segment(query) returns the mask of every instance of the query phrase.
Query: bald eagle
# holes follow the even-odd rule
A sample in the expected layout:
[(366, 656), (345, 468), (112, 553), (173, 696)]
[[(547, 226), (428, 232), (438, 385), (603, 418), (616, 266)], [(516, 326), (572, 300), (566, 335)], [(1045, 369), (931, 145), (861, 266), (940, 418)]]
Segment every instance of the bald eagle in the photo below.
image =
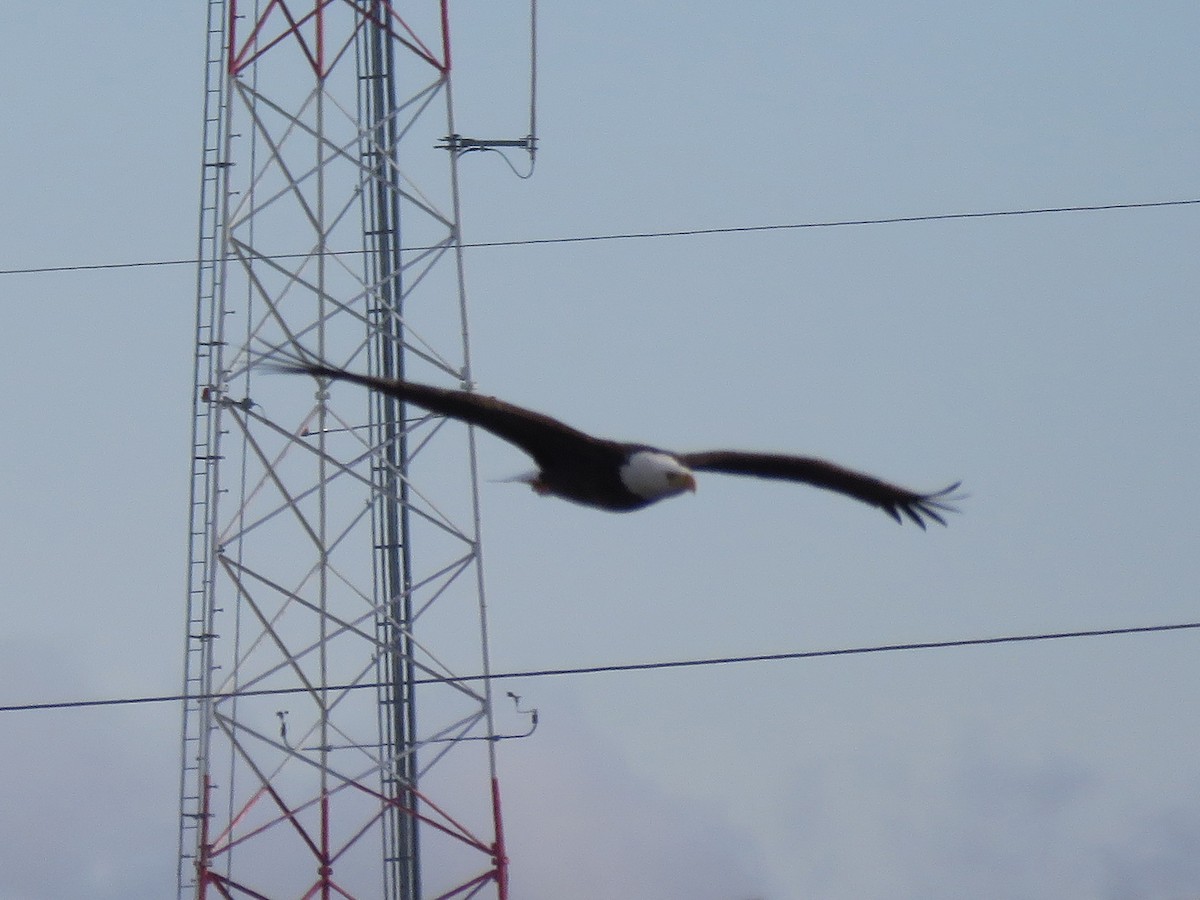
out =
[(790, 455), (723, 450), (677, 453), (638, 443), (619, 442), (589, 435), (546, 415), (477, 393), (358, 374), (319, 364), (300, 363), (275, 366), (276, 370), (359, 384), (440, 415), (471, 423), (529, 453), (540, 469), (520, 478), (540, 494), (556, 496), (582, 505), (618, 512), (636, 510), (668, 497), (696, 489), (695, 471), (709, 471), (804, 483), (838, 492), (879, 508), (901, 523), (903, 514), (924, 530), (926, 517), (945, 526), (942, 513), (955, 511), (949, 504), (959, 482), (932, 493), (918, 493), (820, 459)]

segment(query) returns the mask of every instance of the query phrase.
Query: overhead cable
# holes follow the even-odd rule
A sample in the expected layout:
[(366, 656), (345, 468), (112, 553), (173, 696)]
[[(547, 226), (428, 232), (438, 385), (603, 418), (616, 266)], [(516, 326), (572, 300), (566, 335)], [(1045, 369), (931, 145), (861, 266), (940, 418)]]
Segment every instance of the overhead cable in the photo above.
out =
[[(463, 249), (481, 249), (646, 239), (709, 236), (857, 226), (903, 224), (944, 221), (1160, 208), (1200, 205), (1200, 198), (1173, 200), (1101, 204), (916, 215), (774, 224), (615, 233), (544, 238), (535, 238), (464, 242)], [(64, 265), (0, 269), (0, 275), (16, 275), (197, 265), (202, 261), (193, 257), (142, 261)], [(313, 253), (270, 254), (261, 258), (273, 260), (299, 259), (318, 255)], [(323, 256), (353, 256), (369, 252), (361, 249), (323, 251)], [(439, 248), (431, 245), (400, 248), (402, 252), (425, 252)]]
[[(1173, 624), (1030, 634), (862, 646), (846, 648), (632, 663), (625, 663), (512, 671), (491, 674), (491, 681), (558, 676), (573, 676), (786, 661), (907, 651), (917, 651), (1157, 633), (1200, 629), (1200, 621)], [(0, 705), (0, 713), (164, 703), (185, 701), (220, 701), (237, 697), (286, 695), (311, 692), (307, 685), (288, 688), (252, 689), (238, 692), (195, 695), (164, 695), (88, 700), (61, 701)], [(414, 679), (413, 684), (460, 683), (488, 680), (489, 676), (468, 675), (460, 677), (430, 677)], [(381, 687), (379, 682), (330, 685), (327, 690), (336, 692)]]

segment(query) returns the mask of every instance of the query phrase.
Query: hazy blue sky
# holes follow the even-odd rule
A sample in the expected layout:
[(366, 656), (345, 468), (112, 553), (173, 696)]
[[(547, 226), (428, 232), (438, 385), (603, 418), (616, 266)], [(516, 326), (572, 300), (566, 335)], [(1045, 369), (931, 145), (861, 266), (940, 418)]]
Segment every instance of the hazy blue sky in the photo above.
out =
[[(686, 449), (730, 445), (821, 454), (919, 488), (961, 479), (970, 495), (948, 528), (923, 532), (836, 496), (727, 478), (702, 478), (699, 493), (626, 517), (603, 515), (488, 482), (482, 495), (494, 666), (501, 671), (1200, 621), (1197, 511), (1200, 507), (1200, 206), (1166, 208), (482, 249), (467, 253), (475, 376), (482, 388), (604, 434)], [(533, 739), (501, 745), (514, 900), (882, 898), (1183, 898), (1200, 894), (1199, 632), (512, 682), (543, 722)], [(466, 239), (485, 241), (1200, 198), (1200, 6), (1188, 3), (618, 3), (543, 4), (538, 171), (520, 182), (494, 156), (463, 159)], [(0, 703), (174, 693), (181, 683), (195, 270), (181, 266), (2, 276), (0, 490)], [(195, 252), (205, 4), (6, 3), (0, 6), (1, 269), (189, 257)], [(179, 709), (168, 705), (4, 714), (0, 727), (0, 898), (157, 900), (174, 893)], [(465, 0), (454, 5), (457, 115), (464, 134), (517, 137), (525, 133), (525, 6)], [(525, 467), (520, 454), (489, 438), (481, 444), (481, 476), (499, 480)]]

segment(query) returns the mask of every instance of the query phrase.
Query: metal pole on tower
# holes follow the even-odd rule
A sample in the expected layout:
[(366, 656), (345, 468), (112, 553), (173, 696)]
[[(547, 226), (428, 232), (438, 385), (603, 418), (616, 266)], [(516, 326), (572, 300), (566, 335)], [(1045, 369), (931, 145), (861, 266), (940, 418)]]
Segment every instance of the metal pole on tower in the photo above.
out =
[[(397, 625), (412, 622), (412, 599), (408, 465), (409, 441), (403, 427), (406, 405), (388, 397), (374, 396), (374, 420), (379, 428), (378, 443), (387, 448), (385, 465), (380, 470), (387, 487), (376, 506), (381, 596), (391, 598), (391, 614), (383, 624), (382, 637), (396, 651), (383, 657), (381, 707), (387, 720), (382, 729), (398, 763), (394, 787), (402, 808), (415, 810), (420, 802), (413, 788), (418, 780), (416, 736), (415, 672), (411, 631)], [(373, 187), (367, 199), (366, 236), (372, 251), (365, 259), (375, 267), (365, 275), (379, 285), (379, 305), (370, 312), (375, 322), (375, 371), (386, 377), (405, 378), (404, 334), (402, 298), (404, 294), (399, 167), (394, 44), (377, 24), (369, 23), (360, 64), (363, 118), (377, 129), (365, 159), (372, 172)], [(386, 815), (384, 857), (391, 892), (400, 897), (421, 897), (418, 832), (415, 819), (393, 807)]]
[(457, 176), (447, 0), (408, 4), (402, 17), (389, 0), (209, 0), (191, 460), (178, 890), (180, 898), (390, 898), (508, 896), (495, 752), (474, 436), (468, 428), (348, 387), (266, 374), (262, 364), (300, 356), (383, 375), (471, 387)]

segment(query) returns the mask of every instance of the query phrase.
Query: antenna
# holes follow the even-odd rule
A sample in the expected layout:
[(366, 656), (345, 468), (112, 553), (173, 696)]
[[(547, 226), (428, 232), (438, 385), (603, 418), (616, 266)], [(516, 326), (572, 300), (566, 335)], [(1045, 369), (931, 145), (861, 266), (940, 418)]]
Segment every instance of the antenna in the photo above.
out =
[[(351, 387), (271, 374), (260, 364), (300, 356), (390, 377), (472, 386), (456, 172), (463, 146), (447, 147), (440, 135), (455, 135), (447, 0), (405, 5), (404, 16), (387, 0), (208, 0), (189, 526), (178, 890), (180, 898), (334, 898), (507, 897), (507, 872), (495, 752), (497, 735), (490, 682), (466, 679), (489, 670), (474, 431)], [(265, 688), (293, 688), (286, 704), (253, 694)]]

